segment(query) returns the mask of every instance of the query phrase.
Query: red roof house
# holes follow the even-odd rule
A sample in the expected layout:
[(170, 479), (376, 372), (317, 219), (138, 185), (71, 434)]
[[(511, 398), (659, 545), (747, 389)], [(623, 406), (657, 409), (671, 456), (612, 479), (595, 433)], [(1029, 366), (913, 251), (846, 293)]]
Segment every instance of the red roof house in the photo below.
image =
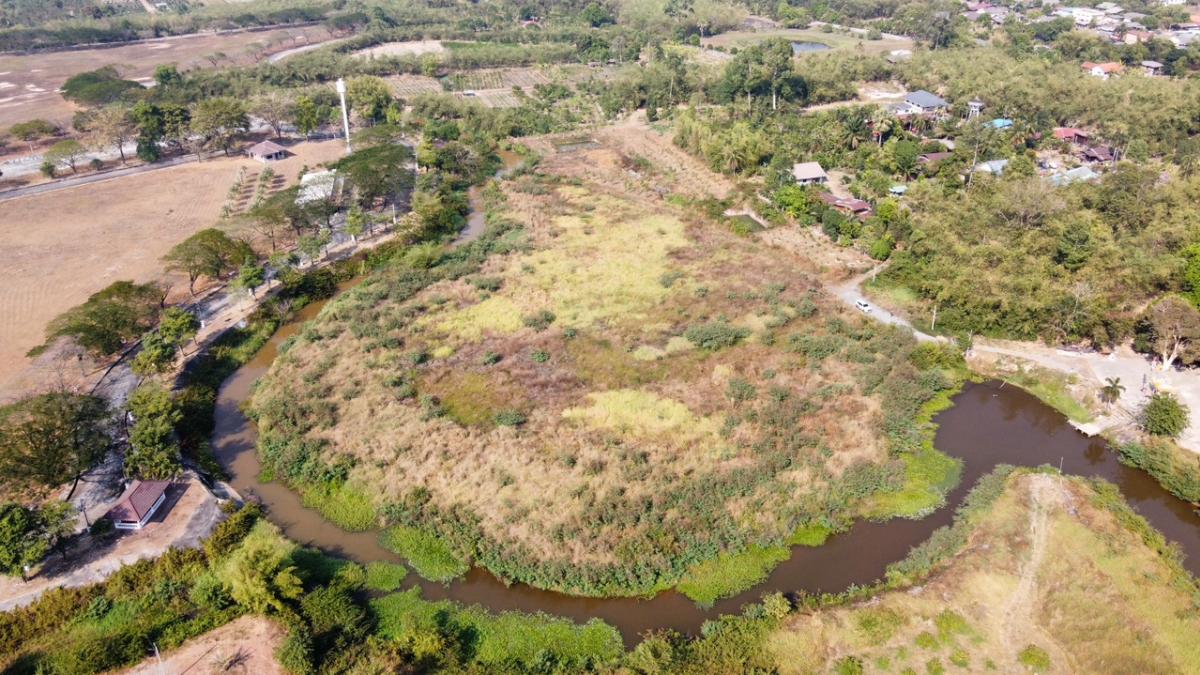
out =
[(113, 523), (117, 529), (139, 530), (143, 528), (165, 500), (166, 489), (170, 486), (170, 481), (135, 481), (131, 487), (122, 498), (106, 515)]
[(1086, 143), (1089, 139), (1089, 134), (1077, 128), (1063, 127), (1057, 127), (1052, 131), (1056, 139), (1068, 141), (1072, 143), (1081, 144)]

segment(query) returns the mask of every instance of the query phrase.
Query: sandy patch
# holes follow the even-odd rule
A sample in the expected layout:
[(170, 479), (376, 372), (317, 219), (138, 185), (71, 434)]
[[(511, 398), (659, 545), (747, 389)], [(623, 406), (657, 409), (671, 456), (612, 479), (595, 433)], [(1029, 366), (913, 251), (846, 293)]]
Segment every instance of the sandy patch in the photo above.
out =
[(446, 49), (440, 40), (420, 40), (418, 41), (394, 42), (381, 44), (376, 46), (354, 52), (354, 55), (371, 57), (382, 56), (402, 56), (432, 54), (439, 54), (444, 53)]
[(259, 616), (244, 616), (222, 627), (186, 642), (183, 646), (162, 656), (161, 661), (151, 658), (134, 667), (120, 672), (126, 675), (140, 674), (155, 675), (162, 673), (186, 673), (190, 675), (217, 673), (252, 673), (256, 675), (281, 675), (285, 672), (272, 656), (285, 637), (285, 631), (275, 623)]

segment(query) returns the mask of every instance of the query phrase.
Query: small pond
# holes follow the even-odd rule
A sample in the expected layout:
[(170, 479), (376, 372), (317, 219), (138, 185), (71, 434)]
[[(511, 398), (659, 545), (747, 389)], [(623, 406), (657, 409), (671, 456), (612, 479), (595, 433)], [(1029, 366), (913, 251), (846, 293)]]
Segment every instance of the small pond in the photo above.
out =
[(828, 45), (818, 42), (800, 41), (791, 42), (793, 54), (796, 55), (806, 53), (825, 51), (832, 48)]

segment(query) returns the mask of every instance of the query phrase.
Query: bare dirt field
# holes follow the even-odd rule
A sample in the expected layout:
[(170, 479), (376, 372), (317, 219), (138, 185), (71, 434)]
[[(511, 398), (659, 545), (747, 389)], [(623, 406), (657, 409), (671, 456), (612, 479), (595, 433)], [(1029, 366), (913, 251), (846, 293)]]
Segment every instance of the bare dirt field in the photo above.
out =
[[(7, 201), (0, 212), (0, 231), (8, 243), (0, 258), (0, 401), (37, 385), (39, 374), (21, 372), (27, 365), (26, 352), (43, 341), (45, 326), (51, 319), (111, 283), (123, 279), (147, 281), (163, 277), (161, 256), (192, 233), (216, 223), (228, 191), (241, 165), (256, 172), (262, 165), (245, 158), (225, 158), (193, 163)], [(344, 148), (340, 140), (293, 145), (294, 156), (272, 165), (276, 172), (292, 182), (303, 165), (313, 166), (339, 157)], [(176, 280), (177, 292), (186, 292), (186, 287)]]
[(186, 673), (190, 675), (217, 673), (251, 673), (257, 675), (281, 675), (285, 672), (272, 656), (285, 637), (285, 631), (275, 623), (259, 616), (244, 616), (226, 625), (187, 642), (178, 649), (163, 655), (161, 661), (151, 658), (134, 667), (121, 672), (127, 675), (141, 674), (154, 675), (161, 673)]
[(107, 65), (115, 65), (124, 78), (150, 83), (156, 65), (175, 62), (181, 70), (212, 67), (215, 63), (207, 57), (214, 56), (217, 65), (244, 65), (260, 61), (272, 53), (330, 39), (331, 35), (321, 25), (239, 33), (201, 34), (159, 39), (112, 47), (20, 55), (0, 55), (0, 128), (6, 128), (15, 123), (36, 118), (44, 118), (60, 124), (69, 122), (76, 108), (57, 93), (58, 88), (73, 75)]
[(419, 40), (417, 41), (395, 42), (381, 44), (354, 52), (356, 56), (372, 57), (381, 56), (406, 56), (444, 53), (446, 49), (440, 40)]

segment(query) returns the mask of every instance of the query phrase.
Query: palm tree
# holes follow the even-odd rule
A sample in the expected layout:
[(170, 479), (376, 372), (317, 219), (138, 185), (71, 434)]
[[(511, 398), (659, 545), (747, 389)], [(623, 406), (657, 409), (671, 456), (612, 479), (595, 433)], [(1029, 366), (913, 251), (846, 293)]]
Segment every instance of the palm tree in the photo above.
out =
[(1105, 404), (1110, 405), (1116, 402), (1125, 391), (1125, 387), (1120, 382), (1120, 377), (1115, 378), (1106, 378), (1106, 382), (1105, 386), (1101, 388), (1100, 397)]
[(896, 120), (890, 115), (886, 109), (878, 108), (872, 113), (871, 120), (872, 133), (876, 138), (879, 146), (881, 147), (885, 136), (890, 135), (894, 129)]

